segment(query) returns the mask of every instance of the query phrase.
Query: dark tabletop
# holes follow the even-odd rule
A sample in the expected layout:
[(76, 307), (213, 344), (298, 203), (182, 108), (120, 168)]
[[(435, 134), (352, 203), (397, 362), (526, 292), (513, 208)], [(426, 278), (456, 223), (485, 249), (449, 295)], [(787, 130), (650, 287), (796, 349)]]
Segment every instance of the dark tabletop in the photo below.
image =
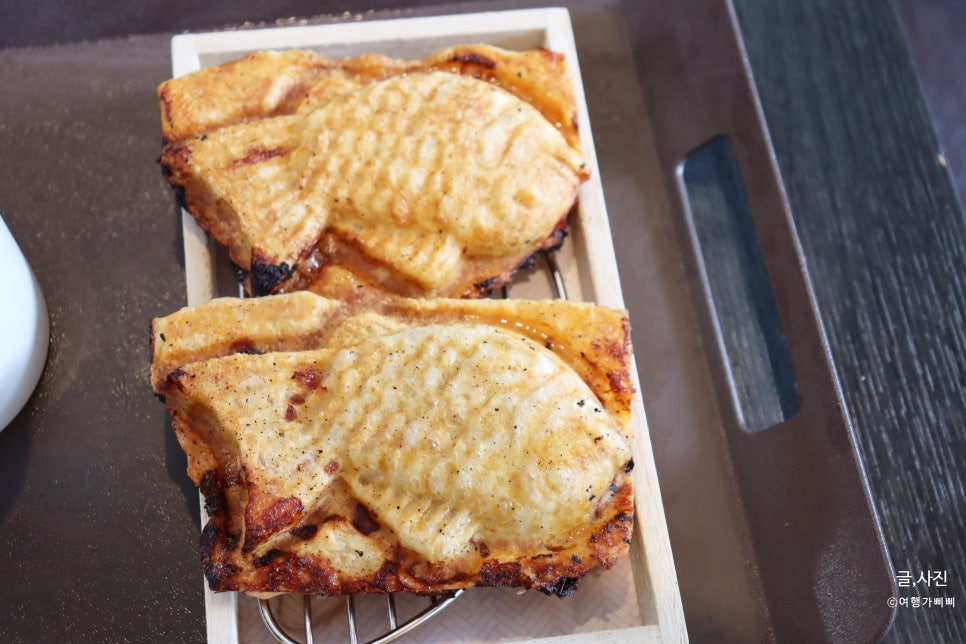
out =
[[(40, 280), (50, 308), (51, 346), (43, 382), (25, 410), (0, 438), (0, 641), (200, 641), (204, 635), (204, 610), (196, 557), (198, 497), (184, 473), (185, 460), (171, 433), (164, 409), (147, 391), (148, 320), (184, 305), (183, 253), (175, 203), (156, 166), (158, 114), (151, 89), (170, 74), (169, 35), (180, 30), (205, 30), (233, 24), (402, 6), (395, 2), (280, 1), (143, 2), (11, 0), (0, 11), (0, 209)], [(955, 146), (943, 154), (896, 11), (888, 3), (734, 0), (735, 9), (841, 386), (894, 566), (913, 575), (943, 571), (955, 608), (899, 608), (889, 640), (900, 642), (966, 642), (966, 472), (966, 224), (948, 166), (966, 155), (948, 107), (934, 108)], [(591, 120), (605, 136), (631, 124), (607, 123), (610, 113), (590, 95)], [(919, 50), (930, 50), (911, 2), (901, 6)], [(924, 82), (966, 68), (961, 46), (946, 68), (926, 67)], [(622, 266), (632, 263), (633, 244), (625, 239), (616, 245)], [(962, 44), (966, 21), (959, 9), (953, 13)], [(126, 56), (105, 61), (105, 47), (123, 50)], [(929, 596), (920, 588), (900, 588), (900, 596)], [(597, 142), (603, 173), (608, 170), (608, 152)], [(933, 22), (942, 2), (929, 2)], [(616, 2), (574, 3), (584, 8)]]
[[(952, 642), (966, 639), (966, 612), (958, 605), (966, 587), (966, 471), (963, 466), (966, 450), (966, 228), (962, 211), (913, 68), (898, 19), (883, 3), (831, 2), (736, 2), (749, 54), (849, 412), (852, 416), (895, 569), (917, 575), (928, 570), (948, 572), (948, 596), (957, 596), (955, 611), (899, 609), (891, 635), (896, 642)], [(961, 6), (950, 18), (959, 27), (959, 45), (966, 27)], [(965, 64), (961, 45), (957, 57), (947, 59), (949, 73)], [(929, 589), (900, 588), (900, 595), (929, 595)]]

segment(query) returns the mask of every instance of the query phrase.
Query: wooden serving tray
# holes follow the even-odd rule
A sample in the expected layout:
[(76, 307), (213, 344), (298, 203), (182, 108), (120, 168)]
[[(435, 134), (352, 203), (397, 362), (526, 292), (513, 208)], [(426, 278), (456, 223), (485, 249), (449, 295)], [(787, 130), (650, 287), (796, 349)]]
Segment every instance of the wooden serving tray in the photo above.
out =
[[(373, 51), (399, 58), (419, 59), (442, 47), (466, 43), (485, 43), (516, 50), (544, 47), (564, 54), (573, 77), (581, 141), (592, 178), (581, 186), (578, 209), (570, 221), (570, 236), (557, 255), (569, 299), (588, 301), (615, 308), (624, 308), (618, 272), (568, 10), (553, 8), (331, 24), (298, 24), (284, 27), (177, 35), (172, 40), (173, 75), (177, 76), (240, 57), (257, 49), (310, 49), (328, 57), (345, 57)], [(534, 592), (519, 595), (514, 589), (472, 589), (416, 632), (420, 642), (489, 642), (526, 640), (546, 642), (682, 642), (688, 639), (643, 404), (638, 394), (633, 410), (636, 501), (635, 530), (630, 557), (610, 571), (596, 571), (583, 580), (572, 598), (561, 600)], [(215, 246), (186, 211), (183, 216), (188, 305), (198, 305), (216, 296), (237, 294), (225, 252)], [(209, 643), (274, 641), (261, 622), (254, 599), (232, 593), (212, 593), (205, 588)], [(323, 641), (347, 641), (343, 604), (332, 598), (319, 598), (313, 610), (315, 639)], [(510, 288), (510, 296), (530, 299), (554, 297), (545, 273), (536, 269), (522, 273)], [(280, 622), (293, 621), (300, 630), (301, 602), (299, 598), (278, 607)], [(360, 613), (366, 614), (365, 597), (359, 597)], [(634, 383), (639, 376), (632, 364)]]

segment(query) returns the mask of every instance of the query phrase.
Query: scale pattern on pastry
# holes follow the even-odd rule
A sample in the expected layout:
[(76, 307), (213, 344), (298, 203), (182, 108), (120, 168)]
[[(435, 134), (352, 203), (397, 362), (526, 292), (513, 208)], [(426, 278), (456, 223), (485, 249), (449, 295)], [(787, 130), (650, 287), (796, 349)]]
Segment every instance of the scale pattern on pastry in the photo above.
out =
[(363, 288), (412, 297), (478, 297), (509, 281), (534, 253), (559, 246), (581, 184), (588, 176), (576, 129), (572, 86), (562, 57), (549, 51), (509, 52), (481, 44), (445, 49), (421, 61), (402, 61), (374, 55), (342, 60), (324, 59), (310, 52), (258, 52), (240, 60), (166, 82), (159, 89), (164, 140), (161, 163), (168, 180), (181, 191), (184, 204), (202, 226), (228, 248), (233, 262), (244, 272), (246, 291), (255, 295), (304, 289), (345, 300)]
[(505, 300), (412, 300), (339, 302), (301, 292), (247, 300), (220, 299), (152, 321), (152, 380), (155, 391), (166, 401), (193, 480), (204, 493), (210, 518), (202, 537), (202, 564), (212, 588), (266, 595), (277, 593), (434, 592), (477, 586), (523, 586), (566, 597), (591, 569), (609, 567), (627, 552), (633, 521), (629, 362), (632, 357), (626, 313), (586, 304)]

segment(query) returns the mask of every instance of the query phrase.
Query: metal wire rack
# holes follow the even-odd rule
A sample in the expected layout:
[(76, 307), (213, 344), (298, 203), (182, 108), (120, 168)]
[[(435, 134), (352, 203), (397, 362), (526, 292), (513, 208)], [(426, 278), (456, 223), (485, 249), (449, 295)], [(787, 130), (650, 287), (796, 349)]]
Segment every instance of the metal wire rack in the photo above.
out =
[[(444, 610), (459, 598), (464, 591), (458, 590), (446, 594), (427, 596), (429, 606), (400, 622), (395, 595), (390, 593), (385, 596), (387, 630), (373, 639), (366, 640), (365, 644), (387, 644), (411, 632)], [(312, 610), (312, 595), (302, 595), (302, 627), (304, 638), (303, 642), (295, 639), (281, 626), (271, 607), (270, 600), (258, 599), (259, 614), (267, 630), (280, 644), (315, 644)], [(553, 294), (556, 299), (568, 299), (562, 272), (555, 252), (541, 254)], [(356, 601), (354, 595), (346, 595), (345, 600), (349, 644), (360, 644)], [(501, 295), (504, 299), (509, 297), (509, 286), (502, 286)]]
[[(389, 594), (385, 596), (388, 630), (374, 639), (368, 640), (365, 644), (384, 644), (391, 642), (415, 629), (445, 609), (462, 594), (462, 589), (448, 594), (428, 596), (429, 606), (404, 621), (400, 622), (394, 594)], [(283, 644), (314, 644), (314, 624), (312, 614), (312, 597), (305, 594), (302, 598), (302, 606), (304, 642), (294, 639), (282, 628), (271, 609), (270, 600), (262, 599), (258, 600), (259, 613), (266, 628), (277, 641)], [(350, 644), (360, 644), (354, 595), (347, 595), (345, 599), (348, 628), (348, 640)]]

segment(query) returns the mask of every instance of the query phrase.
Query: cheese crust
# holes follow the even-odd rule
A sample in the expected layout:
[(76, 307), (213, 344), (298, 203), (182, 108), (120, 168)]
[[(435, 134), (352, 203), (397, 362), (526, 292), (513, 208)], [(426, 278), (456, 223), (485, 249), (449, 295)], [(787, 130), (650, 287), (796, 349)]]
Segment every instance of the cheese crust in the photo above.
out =
[(588, 178), (574, 120), (572, 89), (562, 57), (545, 51), (517, 53), (476, 45), (445, 49), (422, 61), (403, 61), (372, 55), (335, 62), (308, 52), (258, 52), (240, 60), (166, 82), (159, 89), (165, 143), (160, 161), (170, 182), (182, 191), (185, 205), (203, 227), (229, 249), (233, 262), (246, 272), (246, 288), (252, 295), (307, 289), (332, 297), (351, 298), (359, 284), (397, 295), (428, 297), (479, 296), (506, 282), (533, 253), (558, 246), (581, 182)]
[(153, 321), (152, 383), (170, 409), (178, 438), (188, 457), (189, 474), (205, 495), (210, 519), (202, 534), (202, 563), (212, 589), (265, 593), (437, 592), (482, 585), (521, 586), (564, 596), (591, 568), (609, 567), (627, 552), (633, 517), (630, 439), (630, 343), (625, 312), (566, 302), (435, 300), (343, 303), (302, 292), (248, 300), (224, 299)]

